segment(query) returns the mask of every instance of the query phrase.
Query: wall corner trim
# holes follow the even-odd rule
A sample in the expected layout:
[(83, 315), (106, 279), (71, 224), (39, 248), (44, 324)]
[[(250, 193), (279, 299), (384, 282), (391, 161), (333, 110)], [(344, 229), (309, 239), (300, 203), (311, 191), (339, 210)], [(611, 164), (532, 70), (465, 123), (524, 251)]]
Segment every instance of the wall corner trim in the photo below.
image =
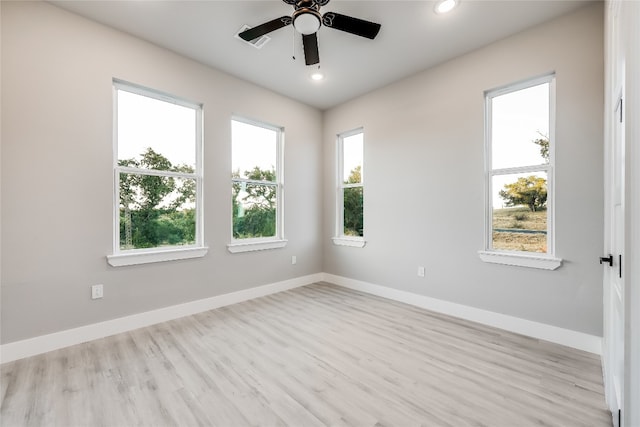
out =
[(353, 279), (343, 277), (326, 273), (323, 273), (323, 281), (354, 290), (359, 291), (408, 304), (436, 312), (494, 327), (527, 336), (563, 345), (598, 355), (602, 355), (602, 338), (584, 333), (490, 311), (425, 296)]
[(5, 363), (90, 341), (183, 317), (288, 290), (318, 282), (322, 280), (322, 273), (319, 273), (300, 277), (207, 298), (105, 321), (62, 331), (0, 345), (0, 363)]

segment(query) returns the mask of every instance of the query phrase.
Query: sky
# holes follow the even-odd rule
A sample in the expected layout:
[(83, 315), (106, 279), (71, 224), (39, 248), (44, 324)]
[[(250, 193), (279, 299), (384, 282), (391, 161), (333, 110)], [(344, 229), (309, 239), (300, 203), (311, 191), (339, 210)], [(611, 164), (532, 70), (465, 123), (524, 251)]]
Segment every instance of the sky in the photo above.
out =
[[(138, 158), (147, 147), (151, 147), (169, 159), (173, 165), (187, 164), (195, 168), (196, 111), (190, 108), (124, 91), (118, 89), (118, 159)], [(541, 164), (545, 162), (540, 154), (539, 147), (531, 142), (543, 135), (549, 135), (549, 84), (544, 84), (494, 97), (492, 101), (492, 169)], [(265, 169), (275, 168), (277, 159), (277, 132), (271, 129), (256, 126), (232, 119), (232, 139), (238, 143), (232, 144), (232, 170), (240, 169), (241, 175), (255, 166)], [(363, 133), (343, 138), (344, 162), (343, 177), (347, 178), (352, 170), (363, 163)], [(505, 183), (516, 181), (517, 175), (493, 177), (492, 199), (494, 208), (502, 208), (504, 201), (497, 195)]]
[(364, 136), (363, 132), (343, 138), (343, 176), (345, 180), (349, 177), (351, 171), (357, 167), (363, 165), (363, 150)]
[(134, 158), (139, 159), (141, 154), (149, 147), (168, 158), (174, 166), (185, 164), (195, 168), (196, 111), (190, 108), (120, 90), (118, 90), (118, 160)]
[[(173, 165), (187, 164), (195, 168), (196, 111), (191, 108), (121, 90), (118, 90), (118, 159), (138, 158), (148, 147), (168, 158)], [(232, 148), (232, 170), (240, 169), (241, 174), (257, 165), (262, 169), (276, 168), (276, 156), (277, 132), (271, 129), (256, 126), (232, 119), (231, 126), (233, 143)]]
[(245, 172), (250, 170), (257, 166), (263, 170), (268, 170), (275, 169), (277, 165), (277, 139), (278, 135), (275, 130), (253, 125), (232, 119), (232, 172), (239, 169), (241, 177), (246, 177)]
[[(541, 155), (539, 146), (531, 142), (543, 136), (549, 136), (549, 84), (545, 83), (537, 86), (494, 97), (492, 101), (492, 133), (491, 137), (492, 149), (492, 169), (539, 165), (546, 163)], [(492, 192), (493, 208), (501, 208), (505, 202), (499, 197), (498, 192), (504, 188), (504, 184), (516, 181), (518, 177), (535, 175), (546, 178), (546, 173), (529, 173), (497, 176), (493, 178)]]

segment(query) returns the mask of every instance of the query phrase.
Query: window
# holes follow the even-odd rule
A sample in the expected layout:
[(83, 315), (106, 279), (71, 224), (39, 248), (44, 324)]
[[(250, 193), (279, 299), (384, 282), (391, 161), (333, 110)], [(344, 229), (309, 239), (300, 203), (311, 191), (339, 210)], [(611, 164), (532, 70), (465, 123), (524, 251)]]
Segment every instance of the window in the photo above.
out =
[(491, 262), (551, 269), (559, 267), (561, 261), (554, 258), (553, 214), (554, 140), (554, 94), (555, 80), (553, 74), (488, 92), (485, 96), (486, 106), (486, 151), (487, 227), (486, 250), (481, 252), (482, 259)]
[(114, 126), (115, 154), (114, 169), (115, 199), (114, 254), (108, 257), (109, 264), (117, 266), (205, 256), (206, 249), (203, 245), (202, 208), (202, 106), (175, 97), (119, 81), (114, 81)]
[(232, 148), (232, 242), (227, 246), (230, 252), (241, 252), (276, 248), (285, 246), (286, 242), (283, 237), (282, 198), (283, 189), (281, 173), (282, 167), (282, 128), (259, 123), (240, 118), (233, 118), (231, 122)]
[(362, 128), (338, 135), (337, 152), (337, 194), (336, 235), (333, 239), (335, 244), (359, 247), (363, 247), (365, 243), (364, 238), (364, 202), (363, 160), (364, 136)]

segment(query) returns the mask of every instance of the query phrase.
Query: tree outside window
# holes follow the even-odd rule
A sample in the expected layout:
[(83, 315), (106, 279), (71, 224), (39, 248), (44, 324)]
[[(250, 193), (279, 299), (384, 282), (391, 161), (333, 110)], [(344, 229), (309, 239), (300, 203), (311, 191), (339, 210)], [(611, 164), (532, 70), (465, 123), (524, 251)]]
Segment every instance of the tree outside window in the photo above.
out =
[(553, 75), (489, 92), (486, 97), (488, 134), (488, 181), (490, 209), (489, 250), (553, 254), (553, 222), (550, 207), (553, 201), (553, 188), (550, 184), (554, 173), (552, 136), (553, 110), (552, 105), (554, 81)]
[(235, 117), (232, 122), (232, 239), (237, 240), (264, 239), (280, 239), (282, 234), (282, 224), (280, 218), (281, 209), (280, 204), (282, 187), (278, 172), (281, 147), (282, 129), (267, 125), (256, 123)]
[(115, 247), (117, 252), (201, 245), (202, 228), (199, 219), (201, 175), (199, 158), (201, 115), (201, 106), (133, 85), (117, 82), (115, 86), (116, 106), (116, 142), (117, 162), (115, 168), (116, 189), (118, 204), (116, 211), (117, 230)]
[(336, 220), (338, 237), (359, 238), (364, 237), (364, 192), (363, 169), (363, 148), (364, 138), (363, 131), (361, 129), (339, 135), (338, 140), (338, 155), (339, 159), (338, 174), (338, 193), (337, 198), (338, 214)]

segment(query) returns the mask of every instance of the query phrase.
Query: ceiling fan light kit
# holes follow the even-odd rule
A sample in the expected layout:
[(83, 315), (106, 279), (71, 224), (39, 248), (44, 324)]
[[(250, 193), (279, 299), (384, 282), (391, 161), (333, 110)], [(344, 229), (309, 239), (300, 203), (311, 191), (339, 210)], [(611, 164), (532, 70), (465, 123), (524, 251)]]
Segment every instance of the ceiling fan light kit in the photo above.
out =
[(320, 14), (320, 7), (325, 6), (331, 0), (282, 0), (287, 4), (294, 6), (294, 13), (290, 16), (283, 16), (246, 30), (238, 34), (244, 41), (250, 41), (276, 30), (292, 24), (296, 30), (302, 35), (306, 66), (320, 63), (317, 38), (317, 32), (323, 26), (370, 39), (375, 39), (382, 25), (376, 23), (333, 12), (328, 12), (323, 15)]
[(293, 13), (293, 25), (296, 30), (303, 35), (309, 35), (317, 32), (320, 28), (322, 19), (320, 13), (316, 10), (311, 9), (307, 8), (300, 8)]

